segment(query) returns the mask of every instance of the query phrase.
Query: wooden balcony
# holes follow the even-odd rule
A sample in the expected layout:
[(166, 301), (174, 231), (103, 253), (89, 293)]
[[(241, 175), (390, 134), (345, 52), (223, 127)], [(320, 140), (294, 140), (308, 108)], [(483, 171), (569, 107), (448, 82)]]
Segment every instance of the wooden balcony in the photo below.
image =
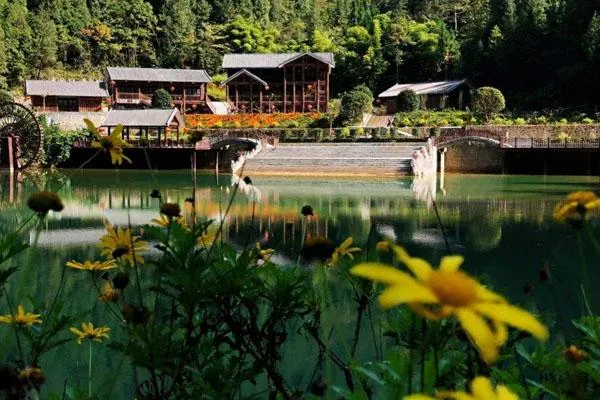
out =
[(118, 93), (116, 97), (116, 102), (120, 104), (147, 104), (151, 102), (151, 96), (146, 95), (141, 93)]
[[(205, 100), (204, 96), (200, 95), (185, 95), (185, 101), (186, 105), (201, 104), (203, 104)], [(183, 104), (184, 100), (184, 96), (179, 94), (173, 94), (172, 97), (174, 103), (177, 104)]]

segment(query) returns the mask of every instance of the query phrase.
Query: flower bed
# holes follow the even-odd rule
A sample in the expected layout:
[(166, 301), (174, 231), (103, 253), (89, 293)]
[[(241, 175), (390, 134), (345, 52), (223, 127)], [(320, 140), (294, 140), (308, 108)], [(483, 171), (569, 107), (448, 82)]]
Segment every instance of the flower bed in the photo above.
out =
[(242, 114), (220, 115), (207, 114), (191, 115), (186, 115), (186, 125), (190, 128), (255, 128), (278, 127), (301, 128), (312, 126), (318, 121), (324, 118), (323, 114), (317, 113), (288, 113), (266, 114)]

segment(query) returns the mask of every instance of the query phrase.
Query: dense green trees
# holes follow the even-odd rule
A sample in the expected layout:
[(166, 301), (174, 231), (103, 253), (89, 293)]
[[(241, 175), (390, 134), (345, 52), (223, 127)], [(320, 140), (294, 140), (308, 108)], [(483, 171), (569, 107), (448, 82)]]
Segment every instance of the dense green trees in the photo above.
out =
[(570, 107), (576, 112), (594, 112), (600, 99), (600, 0), (224, 0), (213, 2), (204, 0), (0, 0), (0, 87), (17, 87), (28, 77), (60, 77), (64, 70), (99, 71), (106, 65), (205, 68), (211, 73), (217, 72), (224, 52), (268, 52), (331, 51), (335, 53), (337, 64), (331, 81), (336, 94), (348, 91), (358, 84), (365, 84), (375, 93), (397, 82), (405, 82), (469, 77), (475, 86), (495, 86), (505, 93), (508, 107), (524, 109)]

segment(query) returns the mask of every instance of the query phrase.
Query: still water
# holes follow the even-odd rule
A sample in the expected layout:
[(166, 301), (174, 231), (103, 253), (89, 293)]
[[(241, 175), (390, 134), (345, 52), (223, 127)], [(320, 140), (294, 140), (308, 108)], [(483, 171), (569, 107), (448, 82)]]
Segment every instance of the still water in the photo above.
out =
[[(285, 264), (296, 258), (301, 239), (302, 206), (311, 205), (316, 213), (307, 226), (307, 234), (327, 236), (338, 244), (350, 235), (358, 246), (364, 246), (371, 231), (393, 238), (410, 252), (435, 263), (446, 251), (431, 199), (435, 199), (452, 251), (466, 256), (465, 269), (491, 283), (495, 289), (522, 304), (533, 302), (550, 313), (559, 313), (557, 324), (581, 313), (579, 297), (580, 258), (575, 234), (570, 228), (553, 223), (551, 216), (554, 206), (567, 194), (576, 190), (598, 190), (600, 180), (596, 177), (495, 176), (473, 175), (446, 176), (444, 181), (415, 181), (411, 178), (386, 179), (364, 178), (359, 179), (252, 177), (253, 185), (241, 184), (228, 216), (223, 214), (237, 180), (227, 175), (199, 174), (196, 179), (197, 214), (217, 221), (225, 219), (225, 236), (235, 247), (258, 242), (277, 250), (275, 262)], [(181, 204), (193, 194), (194, 186), (190, 174), (185, 172), (113, 171), (63, 171), (12, 179), (2, 176), (0, 196), (0, 233), (15, 230), (30, 214), (25, 204), (29, 193), (42, 189), (59, 190), (66, 207), (63, 212), (49, 216), (41, 232), (28, 232), (29, 241), (38, 245), (26, 252), (15, 262), (21, 267), (8, 284), (9, 295), (16, 303), (48, 305), (58, 286), (65, 261), (99, 258), (99, 251), (95, 246), (107, 223), (118, 225), (143, 225), (158, 216), (158, 200), (150, 197), (151, 189), (160, 189), (164, 200)], [(42, 366), (49, 377), (42, 398), (57, 394), (61, 399), (64, 388), (87, 387), (87, 347), (71, 342), (45, 356)], [(116, 352), (97, 346), (94, 384), (102, 398), (129, 399), (133, 397), (133, 374), (127, 362)], [(64, 294), (73, 300), (66, 305), (85, 322), (91, 320), (100, 324), (107, 319), (86, 274), (67, 270)], [(596, 287), (600, 258), (584, 239), (583, 252), (591, 271), (591, 287)], [(16, 350), (9, 345), (7, 326), (0, 326), (0, 353), (3, 359), (10, 359)], [(290, 375), (304, 366), (296, 359), (282, 362)], [(539, 282), (540, 270), (549, 271), (554, 287)], [(5, 302), (0, 298), (0, 314), (8, 314)], [(596, 292), (592, 302), (600, 305), (600, 294)], [(594, 224), (595, 235), (600, 232)], [(92, 307), (92, 315), (85, 314)]]

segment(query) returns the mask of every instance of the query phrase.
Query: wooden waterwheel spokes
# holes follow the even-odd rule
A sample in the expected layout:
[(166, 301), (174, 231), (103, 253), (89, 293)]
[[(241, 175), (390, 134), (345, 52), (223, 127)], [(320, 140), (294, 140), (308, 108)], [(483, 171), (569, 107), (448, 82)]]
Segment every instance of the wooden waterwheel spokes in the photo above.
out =
[[(0, 139), (3, 144), (8, 143), (8, 138), (11, 138), (13, 153), (13, 159), (14, 167), (20, 169), (24, 169), (31, 165), (38, 157), (42, 143), (42, 132), (38, 121), (35, 115), (26, 107), (17, 103), (5, 103), (0, 105)], [(7, 151), (6, 145), (3, 145), (3, 151)]]

